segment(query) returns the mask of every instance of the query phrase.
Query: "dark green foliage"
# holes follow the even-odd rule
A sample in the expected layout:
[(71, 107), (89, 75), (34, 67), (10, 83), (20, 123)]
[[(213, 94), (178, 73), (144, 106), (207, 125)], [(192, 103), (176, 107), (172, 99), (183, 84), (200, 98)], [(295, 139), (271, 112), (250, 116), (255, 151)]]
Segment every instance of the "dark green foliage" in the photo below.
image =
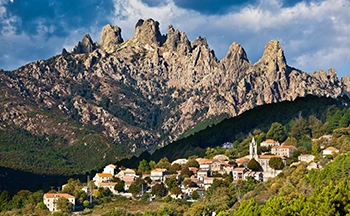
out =
[(190, 177), (192, 177), (190, 176), (194, 174), (189, 170), (189, 168), (185, 166), (185, 168), (184, 166), (181, 170), (181, 176), (182, 178), (186, 178)]
[(118, 191), (119, 192), (123, 192), (124, 190), (125, 182), (121, 180), (118, 178), (117, 179), (116, 183), (117, 181), (117, 183), (114, 188), (114, 190)]
[(254, 171), (261, 171), (262, 169), (259, 163), (253, 158), (254, 159), (252, 159), (248, 162), (247, 167), (248, 168)]
[(269, 162), (269, 166), (274, 169), (278, 170), (282, 170), (284, 166), (283, 160), (279, 157), (274, 157), (270, 158)]
[[(5, 130), (0, 130), (0, 148), (1, 154), (0, 161), (1, 165), (21, 170), (26, 170), (35, 173), (56, 174), (67, 175), (84, 173), (101, 167), (107, 163), (114, 160), (115, 155), (121, 154), (120, 147), (112, 150), (106, 151), (106, 144), (108, 141), (100, 137), (100, 135), (92, 133), (81, 137), (74, 146), (69, 146), (65, 140), (54, 135), (48, 136), (36, 136), (25, 130), (18, 128), (9, 129)], [(105, 154), (105, 159), (101, 161), (101, 159)], [(100, 151), (96, 151), (96, 148), (100, 148)], [(81, 133), (81, 131), (76, 131)]]
[(278, 123), (279, 122), (276, 122), (272, 123), (271, 127), (267, 133), (265, 138), (272, 139), (281, 143), (287, 138), (287, 135), (285, 129), (282, 124)]
[(252, 199), (248, 201), (245, 200), (241, 203), (239, 208), (238, 209), (235, 213), (234, 216), (248, 215), (253, 216), (260, 216), (261, 214), (261, 210), (257, 203), (256, 203), (254, 199)]
[(185, 165), (185, 166), (190, 167), (194, 167), (199, 168), (199, 163), (195, 160), (197, 159), (191, 158), (193, 159), (189, 159)]
[(165, 187), (163, 183), (158, 184), (154, 185), (151, 189), (151, 194), (156, 196), (159, 197), (164, 197), (167, 193), (166, 187)]
[(200, 196), (199, 195), (197, 191), (195, 191), (197, 190), (193, 191), (191, 197), (195, 200), (199, 199)]
[[(137, 178), (130, 186), (129, 188), (129, 192), (132, 193), (132, 194), (135, 198), (137, 195), (141, 195), (142, 191), (143, 192), (147, 190), (147, 184), (143, 179), (139, 178)], [(143, 188), (143, 191), (142, 190)]]

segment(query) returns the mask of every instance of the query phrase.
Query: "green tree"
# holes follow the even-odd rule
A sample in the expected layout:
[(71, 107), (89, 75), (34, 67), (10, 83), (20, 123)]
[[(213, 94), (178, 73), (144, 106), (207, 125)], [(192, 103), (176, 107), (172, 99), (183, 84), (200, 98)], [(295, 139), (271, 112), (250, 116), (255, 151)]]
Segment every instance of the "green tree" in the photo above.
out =
[(167, 192), (166, 188), (163, 183), (158, 184), (154, 185), (151, 189), (151, 194), (156, 196), (161, 197), (165, 196)]
[(155, 167), (156, 169), (156, 162), (152, 160), (149, 162), (150, 169), (153, 170)]
[(259, 163), (253, 158), (248, 162), (247, 167), (248, 168), (254, 171), (260, 171), (262, 169)]
[(284, 163), (282, 159), (283, 158), (277, 157), (274, 157), (270, 158), (269, 162), (269, 166), (273, 169), (278, 170), (282, 170), (284, 167)]
[(61, 211), (65, 213), (69, 212), (72, 208), (73, 206), (71, 202), (66, 198), (62, 197), (58, 198), (58, 199), (56, 203), (56, 209)]
[(245, 200), (242, 202), (237, 210), (234, 214), (234, 216), (248, 215), (253, 216), (260, 216), (261, 214), (261, 210), (258, 205), (255, 201), (254, 199), (250, 199), (249, 201)]
[(165, 157), (163, 158), (157, 163), (156, 168), (158, 168), (169, 169), (171, 165), (171, 164), (168, 159), (168, 158)]
[(199, 164), (196, 159), (192, 158), (190, 159), (189, 159), (185, 165), (185, 166), (190, 167), (194, 167), (199, 168)]
[(281, 143), (287, 138), (287, 135), (285, 129), (282, 124), (281, 124), (277, 122), (273, 122), (269, 130), (266, 135), (266, 136), (268, 139), (272, 139)]
[(172, 174), (176, 174), (178, 170), (181, 170), (181, 165), (177, 163), (175, 163), (171, 165), (169, 169), (169, 172)]
[(200, 197), (197, 191), (196, 190), (192, 192), (192, 198), (195, 200), (199, 199)]
[(83, 203), (84, 208), (88, 208), (90, 204), (88, 200), (85, 200)]
[(304, 135), (308, 135), (311, 136), (311, 130), (307, 127), (307, 123), (305, 119), (300, 116), (296, 119), (297, 120), (292, 121), (291, 126), (290, 136), (296, 138), (298, 140), (300, 140)]
[(5, 209), (5, 208), (11, 199), (11, 197), (8, 191), (6, 190), (4, 190), (0, 195), (0, 211), (6, 210)]
[(170, 193), (173, 194), (177, 195), (182, 194), (182, 191), (180, 187), (178, 186), (174, 186), (170, 189)]
[[(130, 185), (129, 190), (129, 192), (135, 197), (145, 191), (147, 190), (147, 183), (143, 180), (145, 179), (138, 178)], [(143, 188), (143, 191), (142, 190)]]
[(181, 175), (182, 179), (188, 177), (192, 176), (193, 173), (189, 170), (189, 168), (185, 166), (185, 168), (184, 166), (181, 170)]
[(118, 178), (120, 180), (115, 181), (118, 183), (114, 186), (114, 190), (118, 191), (119, 192), (123, 192), (124, 190), (125, 182), (121, 180)]
[(138, 168), (141, 172), (146, 172), (146, 173), (150, 171), (151, 170), (148, 162), (144, 159), (141, 161), (140, 162)]

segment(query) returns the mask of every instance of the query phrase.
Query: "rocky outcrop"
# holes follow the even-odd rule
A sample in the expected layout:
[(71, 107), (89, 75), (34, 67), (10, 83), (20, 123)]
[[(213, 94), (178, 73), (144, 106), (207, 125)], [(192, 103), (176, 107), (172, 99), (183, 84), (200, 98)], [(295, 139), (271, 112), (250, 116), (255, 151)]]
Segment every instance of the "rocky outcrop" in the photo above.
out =
[[(38, 61), (22, 67), (12, 73), (1, 72), (1, 83), (14, 91), (9, 95), (19, 96), (36, 105), (38, 109), (50, 109), (71, 121), (75, 121), (106, 137), (116, 145), (122, 144), (129, 150), (151, 150), (177, 139), (180, 135), (198, 123), (208, 118), (220, 116), (235, 116), (258, 105), (290, 100), (309, 94), (334, 97), (350, 93), (350, 80), (347, 76), (339, 80), (334, 69), (309, 74), (288, 66), (280, 43), (274, 39), (266, 45), (262, 58), (253, 65), (250, 61), (242, 46), (237, 43), (231, 45), (226, 56), (219, 62), (204, 37), (199, 37), (190, 43), (185, 33), (175, 29), (170, 24), (166, 35), (162, 35), (159, 30), (159, 23), (151, 19), (139, 20), (135, 27), (135, 36), (123, 42), (120, 28), (108, 25), (103, 28), (99, 46), (93, 42), (87, 33), (71, 54), (63, 50), (62, 54), (45, 61)], [(21, 114), (21, 109), (13, 113), (0, 112), (0, 116), (12, 116), (4, 121), (0, 121), (0, 128), (9, 125), (23, 126), (23, 116), (31, 116), (27, 114)], [(38, 123), (29, 120), (34, 128), (40, 128)], [(89, 55), (78, 55), (82, 53), (89, 53)], [(68, 143), (74, 144), (74, 140)]]
[(113, 49), (113, 46), (119, 44), (123, 43), (123, 39), (121, 35), (121, 29), (117, 26), (113, 26), (109, 24), (105, 26), (104, 25), (100, 38), (100, 44), (101, 48), (106, 49), (104, 50), (109, 50)]
[(97, 45), (94, 43), (93, 42), (89, 34), (85, 34), (81, 42), (78, 43), (78, 45), (73, 47), (72, 52), (72, 53), (76, 54), (80, 54), (87, 53), (94, 51), (96, 49)]
[(152, 19), (148, 19), (145, 21), (141, 19), (137, 22), (137, 23), (135, 27), (135, 36), (134, 36), (139, 42), (147, 44), (153, 44), (159, 46), (164, 42), (164, 36), (162, 36), (159, 30), (159, 22), (155, 21)]

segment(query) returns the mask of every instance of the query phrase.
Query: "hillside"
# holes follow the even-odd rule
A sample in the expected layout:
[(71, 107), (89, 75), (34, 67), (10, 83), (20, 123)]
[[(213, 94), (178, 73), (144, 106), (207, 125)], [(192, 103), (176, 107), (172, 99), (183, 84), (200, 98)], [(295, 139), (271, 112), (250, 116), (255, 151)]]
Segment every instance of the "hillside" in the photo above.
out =
[[(243, 48), (236, 42), (231, 45), (225, 58), (218, 60), (205, 39), (200, 37), (193, 41), (189, 41), (185, 33), (175, 29), (170, 25), (166, 34), (161, 34), (158, 21), (149, 19), (140, 21), (135, 25), (135, 36), (125, 41), (121, 36), (121, 29), (116, 26), (107, 25), (103, 28), (99, 44), (93, 41), (87, 33), (70, 53), (65, 48), (60, 54), (49, 59), (33, 62), (14, 71), (0, 71), (1, 102), (0, 100), (0, 129), (3, 136), (0, 144), (1, 166), (39, 173), (59, 173), (64, 174), (83, 173), (119, 159), (140, 153), (146, 150), (151, 152), (191, 133), (190, 129), (202, 122), (201, 130), (213, 122), (217, 123), (226, 118), (233, 117), (258, 106), (284, 101), (291, 101), (309, 94), (334, 98), (350, 94), (350, 77), (337, 78), (335, 70), (321, 71), (310, 74), (303, 72), (288, 65), (279, 41), (272, 40), (266, 45), (262, 58), (254, 64), (250, 62)], [(218, 130), (217, 136), (222, 136)]]
[[(165, 156), (171, 161), (172, 161), (178, 158), (186, 158), (192, 155), (204, 156), (207, 147), (213, 147), (220, 146), (226, 142), (230, 142), (241, 141), (250, 134), (254, 133), (256, 129), (260, 131), (267, 132), (273, 122), (278, 122), (284, 125), (296, 119), (300, 116), (307, 119), (312, 115), (324, 122), (325, 122), (330, 110), (337, 110), (347, 107), (350, 101), (348, 97), (335, 99), (322, 97), (321, 98), (309, 95), (309, 96), (302, 98), (298, 98), (294, 101), (288, 101), (260, 106), (246, 112), (238, 116), (232, 118), (226, 119), (219, 123), (211, 126), (186, 138), (181, 139), (170, 144), (156, 151), (151, 155), (146, 152), (139, 156), (119, 161), (118, 164), (124, 166), (137, 168), (137, 166), (142, 159), (158, 161)], [(237, 146), (237, 148), (242, 148), (242, 146)], [(191, 130), (196, 130), (195, 128)]]

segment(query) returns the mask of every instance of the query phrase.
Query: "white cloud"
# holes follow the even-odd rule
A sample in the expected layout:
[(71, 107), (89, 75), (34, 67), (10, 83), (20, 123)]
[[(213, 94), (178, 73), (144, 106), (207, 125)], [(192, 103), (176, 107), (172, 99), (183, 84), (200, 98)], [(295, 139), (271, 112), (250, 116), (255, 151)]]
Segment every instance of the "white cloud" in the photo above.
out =
[(240, 42), (246, 50), (250, 59), (254, 62), (260, 58), (265, 44), (272, 39), (280, 39), (290, 65), (309, 72), (334, 66), (342, 75), (346, 75), (346, 64), (349, 59), (350, 40), (347, 39), (350, 34), (350, 4), (348, 0), (333, 0), (313, 1), (309, 3), (301, 2), (291, 7), (282, 7), (282, 0), (260, 0), (258, 4), (246, 6), (240, 9), (224, 15), (204, 15), (194, 11), (178, 7), (170, 0), (157, 7), (150, 7), (138, 0), (114, 0), (115, 6), (115, 14), (110, 19), (113, 24), (121, 27), (125, 39), (132, 37), (135, 25), (138, 19), (153, 18), (161, 23), (161, 30), (164, 35), (168, 24), (172, 24), (180, 30), (186, 32), (191, 40), (200, 35), (207, 38), (211, 47), (221, 59), (226, 53), (230, 44), (234, 41)]

